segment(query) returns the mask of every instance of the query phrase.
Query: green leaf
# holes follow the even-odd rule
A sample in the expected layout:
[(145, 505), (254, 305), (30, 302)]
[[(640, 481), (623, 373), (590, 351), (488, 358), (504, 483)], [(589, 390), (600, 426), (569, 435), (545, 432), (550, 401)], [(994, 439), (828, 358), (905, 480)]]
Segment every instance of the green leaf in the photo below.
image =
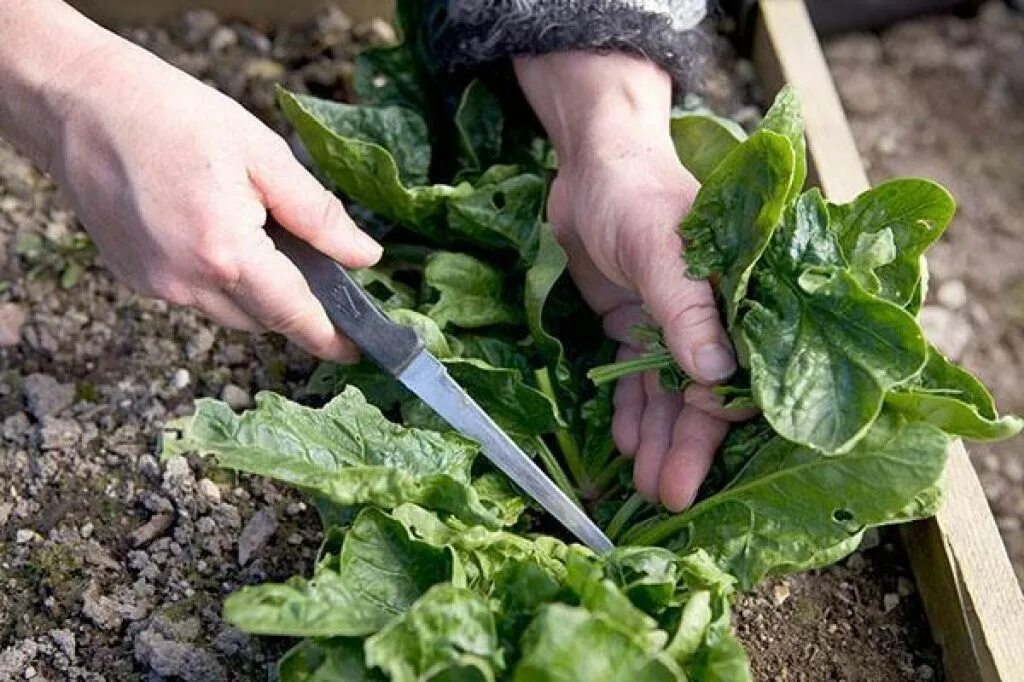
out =
[(561, 341), (546, 330), (544, 323), (544, 314), (548, 301), (555, 286), (565, 273), (568, 260), (566, 253), (558, 243), (549, 225), (543, 224), (540, 230), (539, 245), (535, 261), (526, 273), (524, 295), (524, 304), (526, 312), (526, 320), (531, 337), (559, 383), (564, 384), (570, 380), (570, 370)]
[(505, 665), (498, 643), (494, 618), (486, 601), (470, 590), (442, 584), (433, 587), (399, 618), (368, 639), (366, 643), (366, 658), (368, 663), (385, 671), (393, 682), (425, 682), (438, 679), (463, 682), (492, 682)]
[(528, 262), (532, 260), (537, 249), (539, 222), (544, 203), (546, 183), (539, 175), (518, 172), (517, 167), (497, 166), (489, 169), (477, 182), (472, 192), (452, 199), (448, 204), (448, 225), (452, 232), (475, 245), (490, 248), (512, 249), (519, 253), (522, 260)]
[(794, 201), (803, 190), (807, 174), (806, 146), (801, 106), (795, 90), (787, 84), (779, 93), (759, 126), (759, 130), (768, 130), (784, 136), (789, 142), (794, 155), (794, 170), (787, 198), (788, 203)]
[(782, 216), (794, 171), (794, 156), (790, 144), (783, 136), (767, 131), (759, 131), (735, 148), (708, 177), (698, 193), (692, 208), (680, 228), (687, 245), (685, 251), (689, 276), (702, 279), (714, 273), (722, 275), (719, 289), (724, 300), (727, 319), (731, 327), (737, 316), (738, 308), (746, 293), (751, 271), (767, 245)]
[(439, 292), (439, 300), (425, 308), (425, 312), (442, 330), (449, 324), (465, 328), (475, 328), (498, 324), (511, 324), (521, 320), (521, 315), (505, 300), (506, 290), (505, 277), (501, 271), (467, 254), (448, 252), (435, 252), (427, 258), (424, 274), (425, 283)]
[(927, 356), (926, 342), (914, 318), (900, 307), (869, 295), (845, 269), (841, 269), (842, 258), (827, 226), (827, 210), (816, 189), (803, 195), (786, 215), (754, 277), (756, 300), (749, 301), (750, 310), (742, 319), (740, 335), (749, 361), (753, 398), (775, 430), (787, 439), (831, 453), (849, 449), (868, 429), (880, 411), (886, 391), (914, 376), (923, 366)]
[(501, 427), (512, 435), (525, 437), (550, 433), (563, 424), (558, 414), (557, 407), (549, 397), (526, 383), (518, 370), (493, 367), (480, 360), (465, 358), (448, 360), (445, 365), (451, 375), (484, 409)]
[(933, 492), (944, 470), (948, 437), (935, 427), (924, 423), (908, 423), (895, 414), (883, 413), (863, 439), (848, 453), (830, 457), (777, 436), (762, 446), (728, 487), (677, 516), (636, 527), (624, 540), (631, 544), (666, 544), (680, 552), (693, 548), (704, 548), (725, 571), (737, 578), (742, 589), (749, 589), (766, 576), (811, 569), (834, 562), (855, 548), (864, 527), (901, 522), (933, 513), (938, 500)]
[(878, 232), (872, 233), (861, 233), (858, 238), (853, 250), (848, 256), (850, 271), (865, 290), (876, 295), (881, 289), (881, 282), (875, 272), (877, 268), (890, 263), (896, 258), (896, 248), (892, 232), (888, 227)]
[(312, 579), (293, 578), (285, 583), (245, 587), (228, 597), (224, 606), (224, 619), (246, 632), (262, 634), (311, 637), (362, 636), (376, 632), (406, 610), (435, 583), (447, 581), (452, 577), (452, 558), (448, 550), (411, 538), (403, 525), (377, 510), (369, 508), (360, 513), (347, 533), (339, 557), (328, 556), (320, 562)]
[(348, 682), (384, 682), (384, 677), (366, 667), (364, 661), (363, 644), (362, 640), (350, 638), (334, 638), (319, 640), (306, 639), (290, 649), (278, 663), (278, 675), (281, 682), (334, 682), (341, 680)]
[(614, 582), (630, 600), (634, 604), (649, 614), (654, 615), (669, 607), (677, 605), (676, 594), (676, 586), (680, 579), (680, 573), (678, 569), (678, 557), (673, 553), (660, 547), (618, 547), (604, 558), (603, 572), (606, 577)]
[(919, 179), (898, 179), (885, 182), (861, 194), (850, 204), (830, 206), (832, 225), (844, 253), (851, 262), (856, 262), (857, 245), (864, 235), (872, 236), (885, 230), (891, 231), (894, 248), (894, 259), (874, 269), (880, 285), (879, 294), (888, 300), (915, 312), (920, 302), (915, 300), (922, 276), (922, 257), (926, 249), (942, 235), (955, 211), (955, 203), (947, 191), (935, 182)]
[(684, 167), (692, 173), (697, 180), (703, 183), (728, 154), (747, 137), (743, 129), (730, 120), (707, 113), (687, 112), (673, 115), (670, 121), (670, 132), (677, 155)]
[(412, 310), (400, 309), (388, 310), (388, 317), (395, 322), (413, 328), (428, 350), (439, 359), (446, 359), (453, 355), (447, 339), (441, 330), (439, 324), (432, 318)]
[[(408, 186), (409, 182), (425, 182), (429, 151), (425, 124), (414, 113), (393, 107), (377, 110), (375, 116), (351, 114), (351, 106), (292, 93), (278, 87), (277, 95), (280, 107), (299, 135), (318, 167), (339, 190), (372, 211), (429, 235), (439, 236), (436, 220), (447, 199), (469, 193), (470, 186), (451, 187), (444, 185)], [(394, 154), (401, 147), (401, 164)], [(382, 140), (393, 146), (384, 146)]]
[(397, 106), (422, 114), (428, 110), (428, 97), (424, 90), (424, 75), (420, 66), (406, 45), (388, 47), (364, 49), (356, 58), (353, 85), (357, 100), (362, 104), (384, 107)]
[(671, 658), (655, 649), (650, 648), (642, 633), (630, 632), (603, 614), (593, 613), (585, 608), (556, 603), (543, 606), (523, 637), (522, 656), (513, 676), (516, 682), (620, 682), (624, 680), (643, 680), (647, 682), (684, 682), (687, 678)]
[(911, 419), (930, 422), (950, 434), (981, 441), (998, 440), (1009, 438), (1019, 433), (1024, 425), (1024, 420), (1012, 415), (997, 417), (993, 399), (983, 384), (968, 372), (948, 360), (933, 346), (929, 346), (928, 362), (918, 379), (906, 388), (886, 394), (886, 404)]
[(398, 308), (413, 308), (416, 303), (416, 296), (412, 288), (395, 280), (391, 275), (378, 268), (364, 268), (349, 271), (352, 276), (374, 299), (383, 309), (388, 310)]
[(455, 117), (455, 124), (458, 135), (458, 145), (463, 165), (471, 168), (482, 169), (496, 161), (501, 151), (502, 135), (504, 117), (500, 102), (494, 93), (476, 78), (467, 87), (463, 93)]
[(256, 394), (256, 408), (238, 416), (224, 403), (208, 399), (197, 400), (197, 410), (194, 416), (168, 426), (164, 443), (164, 456), (191, 451), (213, 456), (220, 466), (261, 475), (301, 487), (340, 505), (372, 503), (386, 508), (413, 501), (484, 525), (497, 526), (499, 521), (484, 508), (470, 484), (470, 469), (478, 451), (476, 444), (455, 434), (411, 429), (390, 422), (352, 386), (319, 409), (305, 407), (268, 392)]

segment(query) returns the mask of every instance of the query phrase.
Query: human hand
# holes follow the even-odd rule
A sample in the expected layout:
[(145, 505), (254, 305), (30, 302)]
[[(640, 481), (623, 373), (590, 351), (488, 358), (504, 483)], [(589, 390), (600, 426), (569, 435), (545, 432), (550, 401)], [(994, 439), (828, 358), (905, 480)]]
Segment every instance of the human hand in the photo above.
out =
[(254, 332), (277, 331), (314, 355), (341, 361), (351, 361), (359, 354), (352, 343), (338, 333), (296, 267), (274, 245), (263, 229), (269, 213), (285, 228), (348, 267), (365, 267), (379, 260), (381, 247), (356, 227), (337, 198), (300, 165), (282, 139), (234, 101), (123, 40), (107, 34), (72, 73), (62, 73), (47, 96), (47, 111), (60, 140), (50, 154), (51, 168), (111, 270), (140, 293), (196, 308), (223, 325)]
[(620, 360), (638, 355), (641, 351), (631, 333), (634, 326), (652, 321), (661, 327), (673, 356), (695, 382), (683, 394), (663, 391), (655, 372), (620, 379), (614, 398), (613, 436), (620, 452), (635, 457), (634, 474), (637, 490), (651, 501), (660, 501), (672, 511), (690, 506), (731, 421), (748, 419), (751, 413), (724, 409), (709, 386), (727, 378), (737, 369), (730, 341), (720, 321), (710, 284), (687, 278), (678, 228), (700, 185), (678, 161), (669, 134), (671, 87), (668, 76), (650, 62), (629, 56), (562, 53), (516, 60), (516, 71), (523, 89), (553, 141), (559, 158), (559, 170), (549, 197), (548, 216), (568, 256), (570, 273), (589, 305), (602, 317), (606, 334), (620, 343)]

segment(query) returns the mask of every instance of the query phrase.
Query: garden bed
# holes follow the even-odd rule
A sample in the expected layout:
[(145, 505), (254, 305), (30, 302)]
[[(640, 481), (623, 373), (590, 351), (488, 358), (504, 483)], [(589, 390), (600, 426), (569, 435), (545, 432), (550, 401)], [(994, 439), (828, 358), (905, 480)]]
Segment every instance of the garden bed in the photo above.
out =
[[(0, 350), (0, 411), (4, 417), (0, 484), (13, 493), (0, 504), (0, 585), (0, 674), (25, 675), (29, 667), (44, 679), (125, 679), (151, 671), (193, 679), (259, 679), (289, 643), (245, 637), (220, 620), (222, 598), (240, 585), (308, 573), (320, 538), (316, 518), (296, 494), (255, 477), (226, 475), (192, 460), (190, 468), (162, 469), (156, 465), (154, 436), (167, 419), (191, 411), (194, 396), (220, 396), (240, 407), (260, 388), (293, 395), (313, 370), (312, 360), (275, 339), (255, 339), (219, 330), (190, 313), (134, 297), (99, 267), (89, 267), (69, 289), (60, 289), (59, 278), (89, 256), (69, 247), (64, 258), (50, 262), (17, 250), (17, 232), (36, 229), (53, 243), (73, 245), (73, 217), (64, 210), (51, 184), (5, 146), (0, 152), (4, 280), (11, 283), (2, 296), (28, 314), (20, 345)], [(771, 583), (737, 603), (735, 622), (759, 679), (933, 679), (942, 674), (939, 654), (929, 635), (903, 552), (891, 533), (884, 533), (838, 566)], [(272, 83), (333, 98), (347, 98), (341, 83), (351, 72), (351, 59), (360, 44), (391, 41), (390, 27), (379, 22), (351, 27), (335, 12), (299, 30), (279, 28), (271, 34), (243, 25), (224, 26), (208, 14), (193, 14), (159, 26), (124, 31), (126, 35), (180, 66), (207, 79), (283, 130), (272, 96)], [(709, 100), (717, 111), (753, 123), (759, 94), (751, 66), (724, 56), (710, 80)], [(6, 307), (3, 320), (15, 320), (16, 308)]]

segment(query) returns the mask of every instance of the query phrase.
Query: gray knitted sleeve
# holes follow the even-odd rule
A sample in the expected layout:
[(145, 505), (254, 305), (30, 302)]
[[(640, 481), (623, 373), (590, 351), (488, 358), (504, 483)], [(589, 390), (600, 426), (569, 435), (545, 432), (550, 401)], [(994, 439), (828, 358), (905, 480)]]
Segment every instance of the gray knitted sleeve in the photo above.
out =
[(693, 29), (706, 15), (705, 0), (447, 0), (447, 18), (433, 35), (433, 51), (451, 67), (467, 67), (506, 57), (578, 49), (600, 51), (626, 51), (643, 55), (662, 66), (680, 82), (686, 81), (696, 55), (699, 36)]

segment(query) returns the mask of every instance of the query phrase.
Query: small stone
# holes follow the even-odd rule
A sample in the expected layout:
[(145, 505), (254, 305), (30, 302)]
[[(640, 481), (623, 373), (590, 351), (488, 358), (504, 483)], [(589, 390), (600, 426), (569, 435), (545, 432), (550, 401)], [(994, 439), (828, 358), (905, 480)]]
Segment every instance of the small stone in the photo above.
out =
[(331, 5), (318, 15), (316, 23), (316, 29), (320, 42), (325, 46), (332, 46), (348, 39), (348, 35), (353, 25), (352, 20), (341, 10), (335, 6)]
[(788, 600), (791, 594), (790, 588), (788, 584), (784, 582), (782, 582), (773, 586), (772, 590), (773, 592), (773, 599), (776, 606), (780, 606)]
[(130, 534), (129, 539), (134, 548), (138, 548), (147, 544), (158, 537), (162, 535), (173, 525), (175, 516), (172, 512), (165, 512), (154, 516), (145, 524), (134, 531)]
[(305, 511), (307, 507), (304, 502), (292, 502), (287, 505), (286, 510), (286, 514), (290, 516), (294, 516), (299, 514)]
[(259, 54), (264, 55), (268, 55), (272, 51), (273, 45), (272, 41), (263, 33), (253, 27), (243, 24), (238, 24), (233, 27), (242, 45)]
[(255, 80), (269, 81), (274, 82), (282, 79), (286, 72), (285, 66), (276, 61), (265, 58), (251, 59), (245, 66), (245, 73), (248, 78)]
[(0, 347), (10, 347), (17, 346), (21, 340), (21, 330), (27, 318), (27, 314), (24, 308), (18, 304), (9, 302), (0, 304)]
[(75, 395), (75, 387), (70, 384), (62, 384), (51, 376), (43, 374), (36, 373), (25, 377), (22, 386), (22, 393), (28, 410), (38, 421), (47, 416), (52, 416), (57, 414), (68, 407), (73, 403)]
[(134, 654), (137, 660), (159, 676), (179, 678), (187, 682), (220, 682), (227, 679), (227, 674), (213, 653), (187, 642), (175, 641), (159, 631), (157, 627), (151, 626), (140, 633), (135, 641)]
[(68, 659), (73, 660), (76, 658), (76, 640), (73, 632), (66, 629), (55, 629), (49, 631), (49, 635), (60, 650)]
[(834, 634), (838, 631), (838, 627), (837, 625), (833, 623), (834, 624), (829, 624), (827, 628), (827, 632), (830, 634)]
[(195, 9), (185, 13), (183, 17), (184, 28), (183, 35), (185, 42), (192, 46), (197, 46), (206, 41), (219, 24), (218, 16), (212, 11), (205, 9)]
[(30, 427), (30, 423), (25, 413), (19, 411), (3, 420), (0, 430), (4, 439), (14, 442), (20, 442), (28, 431)]
[(180, 368), (174, 371), (171, 381), (171, 385), (173, 389), (180, 391), (188, 387), (191, 382), (191, 376), (188, 370), (184, 368)]
[(926, 664), (921, 664), (923, 665), (918, 666), (915, 671), (919, 680), (923, 680), (925, 681), (934, 679), (934, 669), (930, 666)]
[(11, 513), (14, 508), (14, 504), (10, 502), (0, 503), (0, 530), (6, 525)]
[(210, 36), (208, 43), (210, 51), (214, 53), (219, 53), (237, 45), (239, 41), (237, 33), (232, 28), (225, 26), (218, 26)]
[(900, 605), (900, 596), (896, 593), (887, 593), (883, 595), (883, 608), (885, 613), (889, 613)]
[(35, 531), (28, 529), (19, 529), (16, 533), (15, 540), (17, 544), (27, 544), (41, 538)]
[(953, 360), (959, 359), (969, 343), (973, 335), (970, 323), (960, 315), (943, 307), (929, 305), (922, 308), (919, 314), (919, 322), (927, 338), (931, 341), (948, 357)]
[(221, 400), (229, 405), (232, 409), (237, 410), (248, 408), (251, 404), (251, 398), (248, 392), (244, 389), (234, 384), (226, 384), (222, 390), (220, 397)]
[(945, 282), (939, 286), (936, 292), (936, 297), (939, 303), (946, 308), (954, 310), (958, 309), (966, 305), (968, 296), (966, 287), (961, 280), (954, 279)]
[(102, 545), (93, 540), (89, 540), (85, 547), (84, 554), (84, 559), (89, 563), (93, 565), (115, 571), (121, 571), (121, 566), (109, 553)]
[(293, 533), (288, 536), (287, 540), (286, 540), (288, 544), (296, 546), (302, 544), (303, 540), (302, 536), (298, 533)]
[(83, 539), (87, 539), (92, 536), (94, 530), (94, 526), (90, 520), (81, 526), (80, 533)]
[(203, 478), (198, 481), (197, 485), (198, 493), (208, 504), (213, 505), (221, 503), (221, 495), (219, 487), (211, 480), (207, 478)]
[(246, 524), (241, 533), (238, 544), (238, 562), (240, 566), (246, 565), (252, 556), (266, 545), (276, 529), (277, 523), (271, 508), (265, 507), (255, 513)]
[(117, 630), (121, 627), (123, 620), (114, 601), (100, 593), (98, 584), (94, 579), (83, 594), (83, 613), (98, 627), (104, 630)]
[(139, 456), (137, 465), (141, 473), (152, 481), (157, 482), (161, 480), (161, 473), (159, 464), (156, 458), (150, 454), (144, 454)]
[(37, 672), (34, 667), (28, 666), (25, 670), (23, 675), (24, 679), (28, 680), (36, 678)]
[(908, 597), (916, 592), (916, 586), (912, 581), (903, 577), (899, 577), (897, 584), (897, 592), (900, 597)]
[(192, 488), (194, 484), (194, 478), (188, 463), (184, 457), (178, 456), (172, 456), (166, 462), (163, 474), (163, 481), (169, 488)]
[(61, 450), (73, 448), (79, 444), (82, 435), (80, 426), (78, 422), (70, 419), (63, 419), (44, 415), (41, 420), (39, 431), (39, 441), (41, 450)]
[(200, 327), (194, 336), (190, 337), (186, 344), (186, 354), (188, 358), (193, 360), (202, 358), (206, 356), (212, 348), (216, 340), (215, 336), (211, 330), (205, 327)]
[(368, 25), (362, 25), (358, 27), (357, 33), (371, 44), (376, 45), (389, 45), (395, 43), (397, 38), (394, 28), (390, 22), (378, 17), (370, 21)]

